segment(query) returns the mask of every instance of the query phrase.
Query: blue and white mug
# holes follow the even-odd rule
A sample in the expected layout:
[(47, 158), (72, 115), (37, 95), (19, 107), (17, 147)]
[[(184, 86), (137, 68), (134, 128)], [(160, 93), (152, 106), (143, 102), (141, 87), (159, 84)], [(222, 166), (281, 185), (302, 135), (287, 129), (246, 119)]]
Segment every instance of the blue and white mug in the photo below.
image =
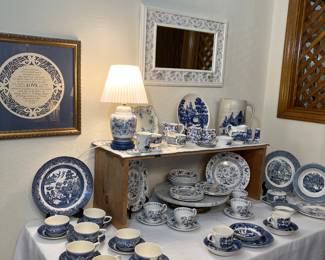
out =
[(106, 225), (107, 224), (111, 222), (112, 218), (111, 216), (107, 216), (105, 211), (99, 208), (88, 208), (83, 211), (83, 220), (86, 222), (92, 222), (100, 226)]
[(98, 241), (97, 243), (94, 243), (87, 241), (80, 240), (78, 241), (71, 242), (66, 245), (66, 253), (69, 260), (90, 259), (97, 250), (98, 250), (99, 245)]
[(100, 229), (99, 225), (96, 224), (91, 222), (83, 222), (76, 224), (74, 227), (74, 234), (78, 241), (79, 240), (84, 240), (92, 242), (96, 242), (101, 240), (105, 235), (106, 230), (104, 229)]
[(54, 215), (45, 219), (44, 222), (46, 233), (47, 235), (52, 236), (58, 236), (62, 235), (66, 233), (68, 229), (70, 219), (68, 216), (62, 215)]

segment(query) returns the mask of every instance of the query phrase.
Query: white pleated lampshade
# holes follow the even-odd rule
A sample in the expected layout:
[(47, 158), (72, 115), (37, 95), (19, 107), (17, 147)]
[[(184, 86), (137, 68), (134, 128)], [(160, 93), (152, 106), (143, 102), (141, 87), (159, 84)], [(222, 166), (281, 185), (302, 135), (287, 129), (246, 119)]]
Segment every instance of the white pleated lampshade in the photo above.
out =
[(140, 70), (138, 66), (128, 65), (112, 65), (109, 70), (104, 89), (101, 99), (101, 102), (117, 103), (122, 104), (147, 104), (148, 101), (142, 78)]

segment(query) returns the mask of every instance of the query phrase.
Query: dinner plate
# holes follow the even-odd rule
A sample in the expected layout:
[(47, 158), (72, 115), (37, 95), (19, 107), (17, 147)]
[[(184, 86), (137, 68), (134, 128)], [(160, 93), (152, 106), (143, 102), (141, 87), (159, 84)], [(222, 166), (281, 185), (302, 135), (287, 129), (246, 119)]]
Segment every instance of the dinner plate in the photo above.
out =
[(299, 168), (294, 176), (293, 183), (294, 190), (297, 195), (306, 202), (315, 203), (319, 202), (320, 203), (325, 202), (325, 167), (319, 164), (311, 163), (312, 164), (307, 164)]
[(40, 210), (46, 214), (54, 215), (55, 214), (59, 214), (71, 216), (79, 212), (88, 202), (92, 196), (93, 188), (93, 178), (88, 166), (76, 158), (65, 156), (52, 159), (47, 162), (37, 171), (32, 184), (32, 196), (35, 203)]
[(234, 190), (235, 189), (244, 190), (249, 183), (250, 177), (250, 169), (248, 164), (244, 158), (238, 154), (231, 152), (226, 152), (222, 153), (219, 153), (213, 156), (209, 161), (206, 167), (206, 178), (208, 183), (215, 183), (223, 186), (225, 192)]
[(323, 219), (325, 220), (325, 205), (310, 204), (302, 203), (298, 205), (298, 212), (304, 215), (314, 218)]
[(149, 106), (138, 106), (133, 108), (133, 113), (136, 115), (137, 119), (136, 131), (139, 132), (144, 131), (153, 133), (157, 133), (159, 132), (158, 119), (156, 114), (152, 106), (148, 105)]
[(178, 106), (177, 114), (178, 120), (178, 122), (183, 124), (186, 128), (191, 126), (194, 125), (203, 128), (207, 128), (209, 124), (210, 118), (210, 114), (209, 109), (206, 102), (201, 98), (194, 94), (188, 94), (182, 98)]
[(271, 189), (275, 189), (279, 190), (286, 191), (292, 190), (292, 185), (294, 176), (296, 172), (299, 168), (300, 164), (297, 158), (289, 152), (285, 151), (278, 150), (270, 153), (267, 155), (266, 160), (264, 171), (264, 177), (266, 186)]

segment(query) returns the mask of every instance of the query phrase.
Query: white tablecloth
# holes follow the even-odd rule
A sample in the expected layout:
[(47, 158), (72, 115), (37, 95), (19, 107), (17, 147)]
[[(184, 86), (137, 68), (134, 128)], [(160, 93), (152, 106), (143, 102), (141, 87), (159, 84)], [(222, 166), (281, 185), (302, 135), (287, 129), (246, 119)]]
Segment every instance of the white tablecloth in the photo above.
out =
[[(136, 221), (134, 217), (130, 222), (130, 227), (136, 228), (141, 230), (142, 236), (146, 241), (151, 241), (160, 244), (164, 253), (172, 260), (199, 260), (225, 259), (230, 260), (234, 259), (269, 260), (277, 259), (286, 260), (325, 260), (325, 221), (307, 217), (297, 213), (291, 218), (299, 227), (299, 232), (292, 236), (278, 236), (274, 235), (275, 240), (270, 247), (252, 249), (243, 247), (238, 254), (226, 258), (214, 255), (208, 252), (201, 241), (214, 225), (223, 223), (229, 225), (236, 222), (240, 222), (225, 216), (222, 211), (222, 206), (199, 215), (200, 229), (190, 232), (180, 232), (170, 229), (167, 225), (157, 226), (146, 226)], [(17, 260), (44, 260), (42, 259), (56, 260), (65, 249), (66, 240), (61, 240), (51, 241), (40, 238), (37, 234), (37, 229), (41, 222), (40, 220), (28, 223), (22, 231), (18, 239), (14, 259)], [(263, 226), (262, 220), (269, 216), (271, 212), (271, 208), (263, 203), (259, 202), (254, 205), (255, 218), (244, 222), (251, 222)], [(106, 240), (101, 246), (99, 251), (103, 254), (116, 254), (109, 250), (107, 243), (109, 239), (113, 237), (116, 229), (112, 226), (107, 229)], [(125, 260), (130, 256), (123, 256), (122, 259)]]

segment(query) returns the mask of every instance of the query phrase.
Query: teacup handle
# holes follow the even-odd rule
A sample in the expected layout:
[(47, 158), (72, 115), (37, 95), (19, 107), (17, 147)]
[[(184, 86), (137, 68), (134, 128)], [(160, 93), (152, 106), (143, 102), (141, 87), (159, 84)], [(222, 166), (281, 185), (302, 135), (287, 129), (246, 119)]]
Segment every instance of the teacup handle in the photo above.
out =
[(271, 216), (267, 218), (267, 222), (271, 223), (274, 227), (274, 220)]
[(162, 213), (165, 213), (167, 210), (167, 205), (165, 204), (163, 204), (162, 209)]
[(178, 125), (180, 126), (180, 131), (178, 132), (182, 134), (184, 132), (185, 128), (186, 127), (182, 124)]
[(229, 134), (227, 135), (231, 134), (232, 125), (230, 124), (226, 126), (225, 130), (226, 134)]
[(215, 244), (215, 240), (213, 234), (212, 235), (211, 233), (207, 235), (207, 240), (212, 243)]
[(192, 211), (195, 216), (197, 215), (197, 211), (194, 207), (192, 210)]
[(105, 225), (109, 223), (110, 221), (111, 223), (112, 217), (110, 216), (105, 216), (103, 221), (103, 225)]
[(94, 252), (97, 251), (98, 251), (100, 244), (100, 242), (95, 242), (97, 243), (93, 243), (95, 247)]
[(106, 230), (104, 229), (99, 229), (98, 241), (105, 236), (105, 234)]

